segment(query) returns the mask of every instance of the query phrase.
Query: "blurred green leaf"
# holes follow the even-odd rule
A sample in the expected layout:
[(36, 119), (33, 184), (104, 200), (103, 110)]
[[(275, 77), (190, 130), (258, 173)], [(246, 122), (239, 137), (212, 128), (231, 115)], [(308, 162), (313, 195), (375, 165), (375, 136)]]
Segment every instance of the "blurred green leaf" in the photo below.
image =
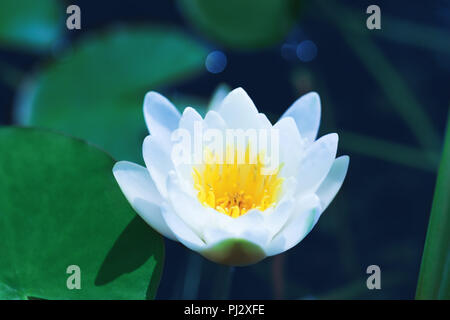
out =
[(351, 132), (345, 131), (340, 133), (341, 146), (346, 152), (363, 155), (402, 165), (435, 173), (439, 162), (439, 152), (434, 152), (424, 153), (421, 149), (390, 141)]
[(4, 46), (19, 47), (30, 49), (45, 50), (51, 47), (60, 33), (60, 29), (63, 25), (61, 18), (65, 12), (60, 7), (60, 3), (56, 0), (19, 0), (2, 0), (0, 3), (0, 43)]
[(408, 20), (391, 17), (384, 15), (383, 18), (383, 27), (391, 32), (376, 32), (375, 35), (400, 43), (412, 46), (432, 50), (441, 53), (450, 54), (450, 42), (447, 40), (450, 38), (450, 34), (447, 27), (442, 28), (431, 25), (423, 24)]
[(400, 73), (395, 68), (371, 39), (370, 33), (371, 31), (364, 27), (364, 20), (366, 16), (355, 16), (352, 11), (348, 11), (339, 2), (330, 0), (326, 2), (318, 1), (313, 2), (338, 29), (343, 38), (352, 49), (359, 60), (376, 81), (392, 107), (404, 121), (421, 145), (430, 161), (432, 162), (434, 157), (433, 152), (439, 148), (439, 136), (430, 117), (413, 93), (408, 87)]
[(229, 47), (246, 49), (264, 47), (275, 44), (283, 39), (292, 27), (298, 15), (300, 8), (301, 0), (229, 0), (225, 3), (221, 0), (179, 0), (180, 10), (187, 20), (207, 35), (217, 41)]
[[(162, 238), (135, 214), (121, 192), (112, 174), (113, 161), (109, 156), (84, 142), (49, 132), (29, 128), (1, 128), (0, 136), (0, 298), (89, 299), (142, 299), (155, 297), (163, 266), (164, 250)], [(69, 265), (78, 265), (81, 270), (81, 290), (69, 290), (65, 284), (69, 276), (66, 272)]]
[(120, 160), (141, 161), (141, 148), (143, 139), (148, 133), (145, 126), (142, 108), (145, 93), (174, 83), (202, 69), (206, 50), (179, 32), (171, 29), (151, 28), (135, 28), (114, 31), (84, 39), (69, 52), (40, 73), (35, 80), (20, 96), (19, 109), (15, 111), (19, 123), (54, 129), (84, 139), (101, 147)]
[[(446, 28), (444, 28), (407, 19), (397, 16), (391, 16), (386, 13), (383, 13), (382, 18), (382, 28), (390, 32), (372, 32), (373, 35), (378, 37), (387, 39), (398, 43), (429, 50), (435, 51), (441, 53), (450, 54), (450, 42), (448, 41), (450, 34)], [(348, 25), (353, 29), (352, 32), (360, 33), (362, 31), (361, 24), (364, 24), (368, 16), (361, 15), (360, 9), (354, 9), (347, 6), (341, 8), (348, 16), (359, 17), (360, 19), (359, 23)]]
[(450, 299), (450, 111), (447, 123), (447, 131), (445, 139), (443, 153), (437, 179), (433, 202), (425, 244), (417, 289), (416, 296), (417, 299)]

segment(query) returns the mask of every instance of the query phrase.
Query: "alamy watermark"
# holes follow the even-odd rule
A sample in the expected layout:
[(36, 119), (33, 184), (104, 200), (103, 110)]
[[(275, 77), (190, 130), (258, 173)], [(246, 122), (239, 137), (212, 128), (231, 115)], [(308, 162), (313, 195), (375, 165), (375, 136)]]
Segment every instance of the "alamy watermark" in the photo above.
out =
[(67, 17), (66, 21), (66, 25), (69, 30), (71, 30), (75, 29), (80, 30), (81, 28), (81, 11), (79, 6), (75, 5), (71, 5), (67, 7), (66, 12), (67, 14), (71, 14)]
[(77, 265), (69, 265), (66, 270), (66, 273), (70, 275), (67, 279), (66, 281), (66, 285), (69, 290), (73, 290), (75, 289), (80, 290), (81, 288), (81, 270), (79, 266)]
[(171, 156), (175, 165), (185, 164), (194, 165), (199, 165), (203, 163), (226, 164), (261, 164), (261, 174), (266, 175), (270, 175), (276, 172), (279, 168), (280, 163), (279, 134), (279, 130), (274, 128), (266, 129), (227, 129), (223, 130), (211, 128), (204, 128), (202, 121), (194, 121), (193, 130), (182, 128), (177, 129), (171, 133), (172, 149)]
[(377, 29), (377, 30), (381, 29), (381, 11), (379, 6), (377, 5), (371, 5), (367, 8), (366, 13), (371, 15), (366, 19), (366, 25), (369, 30), (372, 30)]
[(379, 266), (377, 265), (371, 265), (367, 267), (366, 272), (366, 273), (371, 275), (366, 279), (366, 285), (369, 290), (377, 289), (381, 289), (381, 270)]

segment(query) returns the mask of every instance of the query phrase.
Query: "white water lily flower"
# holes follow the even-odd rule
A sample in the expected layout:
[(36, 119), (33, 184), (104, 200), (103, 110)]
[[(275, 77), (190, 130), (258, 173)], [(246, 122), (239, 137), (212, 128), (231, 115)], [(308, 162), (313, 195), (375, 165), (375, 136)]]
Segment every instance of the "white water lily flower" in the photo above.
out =
[[(125, 161), (115, 163), (113, 173), (121, 189), (136, 212), (153, 228), (167, 238), (180, 242), (188, 248), (215, 262), (230, 265), (246, 265), (258, 262), (266, 257), (279, 254), (295, 246), (309, 233), (340, 188), (346, 175), (349, 162), (349, 156), (336, 157), (338, 137), (335, 133), (328, 134), (316, 140), (320, 119), (320, 100), (318, 94), (313, 92), (300, 97), (273, 126), (264, 114), (258, 112), (253, 102), (241, 87), (230, 92), (202, 118), (193, 108), (187, 107), (182, 115), (166, 98), (155, 92), (148, 92), (144, 102), (144, 115), (150, 134), (143, 142), (143, 156), (147, 168)], [(276, 129), (279, 133), (279, 170), (270, 175), (259, 174), (261, 163), (241, 165), (230, 165), (214, 162), (200, 166), (177, 163), (174, 158), (172, 133), (179, 128), (192, 132), (195, 123), (201, 123), (205, 128), (216, 129), (222, 132), (227, 129), (252, 129), (263, 130)]]

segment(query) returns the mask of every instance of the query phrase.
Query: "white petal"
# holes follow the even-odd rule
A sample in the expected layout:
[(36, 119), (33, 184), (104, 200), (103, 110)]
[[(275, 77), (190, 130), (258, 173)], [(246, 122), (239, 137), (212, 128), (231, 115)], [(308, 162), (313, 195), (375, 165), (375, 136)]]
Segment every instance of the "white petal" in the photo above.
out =
[[(265, 226), (262, 212), (255, 210), (251, 210), (247, 213), (237, 218), (232, 218), (216, 211), (216, 219), (209, 225), (205, 226), (204, 237), (205, 235), (205, 242), (209, 245), (223, 240), (229, 238), (243, 239), (256, 244), (261, 247), (265, 247), (271, 237), (269, 229)], [(217, 232), (214, 230), (221, 230), (221, 232)]]
[(194, 137), (194, 129), (195, 125), (203, 124), (202, 123), (203, 120), (201, 116), (196, 110), (191, 107), (188, 107), (184, 109), (182, 116), (179, 122), (179, 128), (182, 129), (188, 130), (192, 138)]
[[(173, 211), (173, 215), (177, 216), (179, 224), (182, 224), (183, 228), (189, 229), (189, 237), (201, 239), (206, 243), (205, 247), (199, 252), (207, 258), (216, 262), (235, 265), (243, 265), (256, 262), (266, 257), (262, 248), (267, 245), (271, 237), (270, 231), (264, 227), (263, 220), (260, 212), (256, 210), (238, 218), (234, 219), (211, 208), (205, 207), (199, 203), (197, 199), (184, 192), (180, 187), (176, 175), (170, 173), (167, 185), (169, 197)], [(188, 247), (192, 247), (192, 240), (183, 239), (176, 230), (173, 230), (178, 239)], [(171, 224), (167, 222), (171, 228)]]
[(228, 225), (222, 225), (222, 227), (227, 229), (231, 232), (237, 235), (249, 229), (260, 227), (263, 223), (264, 220), (261, 211), (256, 209), (252, 209), (245, 214), (237, 218), (233, 218), (225, 220)]
[(253, 102), (247, 94), (242, 88), (237, 88), (230, 92), (224, 99), (218, 111), (227, 124), (229, 128), (234, 129), (242, 129), (244, 130), (250, 128), (259, 129), (258, 112)]
[(168, 177), (167, 182), (168, 197), (170, 201), (174, 211), (181, 219), (187, 225), (201, 237), (203, 237), (203, 232), (206, 226), (211, 226), (212, 224), (213, 214), (220, 214), (213, 209), (203, 206), (196, 198), (182, 190), (176, 175), (171, 172)]
[[(346, 175), (349, 163), (349, 156), (341, 156), (335, 160), (327, 176), (316, 192), (320, 200), (322, 212), (326, 209), (337, 193), (341, 187)], [(318, 214), (317, 220), (320, 216)]]
[(319, 213), (320, 207), (320, 199), (315, 195), (310, 195), (300, 199), (297, 201), (295, 210), (297, 211), (289, 220), (281, 231), (277, 234), (266, 248), (265, 251), (268, 256), (276, 255), (289, 249), (296, 245), (307, 235), (314, 225), (315, 217)]
[(290, 117), (286, 117), (281, 119), (275, 124), (273, 128), (278, 131), (279, 135), (279, 160), (283, 165), (281, 172), (281, 176), (288, 177), (295, 176), (296, 172), (298, 172), (301, 156), (303, 152), (305, 147), (304, 143), (301, 138), (294, 120)]
[(170, 138), (170, 133), (178, 127), (178, 123), (180, 118), (180, 113), (170, 101), (166, 98), (157, 92), (151, 91), (146, 94), (144, 101), (144, 115), (147, 126), (149, 131), (152, 135), (164, 137), (164, 139)]
[(198, 251), (204, 248), (205, 244), (192, 229), (183, 222), (167, 205), (162, 208), (162, 215), (165, 221), (172, 231), (179, 242), (180, 242), (191, 250)]
[(257, 115), (258, 119), (260, 128), (265, 129), (271, 129), (272, 127), (272, 125), (270, 121), (265, 114), (261, 113), (260, 113)]
[[(183, 178), (188, 180), (192, 185), (192, 162), (195, 161), (194, 152), (198, 149), (195, 149), (195, 144), (199, 137), (196, 137), (195, 134), (201, 134), (202, 131), (196, 132), (199, 130), (204, 130), (203, 125), (203, 120), (200, 114), (194, 109), (190, 107), (184, 109), (179, 125), (178, 130), (185, 130), (186, 138), (173, 143), (174, 148), (179, 147), (185, 153), (189, 154), (189, 158), (185, 159), (183, 161), (179, 161), (174, 157), (179, 157), (176, 152), (171, 153), (171, 159), (179, 176), (183, 177)], [(203, 137), (200, 137), (200, 141), (202, 141)], [(197, 155), (199, 158), (202, 155)]]
[(297, 176), (297, 192), (300, 193), (315, 192), (327, 175), (334, 161), (337, 152), (338, 136), (335, 132), (322, 137), (307, 148), (300, 164), (300, 167)]
[(134, 209), (148, 224), (164, 236), (173, 240), (175, 239), (174, 235), (169, 228), (162, 217), (160, 207), (162, 199), (156, 187), (151, 178), (147, 169), (131, 162), (122, 161), (115, 164), (113, 168), (113, 173), (123, 193)]
[(225, 122), (218, 112), (214, 111), (208, 111), (206, 115), (205, 114), (204, 123), (206, 128), (211, 129), (226, 130), (227, 127)]
[(215, 244), (220, 242), (224, 240), (234, 238), (233, 234), (227, 231), (222, 228), (215, 226), (209, 226), (211, 227), (206, 227), (204, 231), (203, 232), (203, 237), (206, 244), (210, 246), (214, 246)]
[[(228, 219), (226, 227), (224, 224), (218, 226), (206, 227), (204, 231), (205, 242), (208, 244), (200, 253), (208, 259), (222, 264), (233, 265), (237, 265), (241, 266), (255, 263), (261, 260), (266, 256), (262, 248), (266, 247), (270, 239), (270, 232), (263, 227), (260, 212), (254, 211), (235, 219), (233, 218)], [(218, 215), (227, 216), (218, 212)]]
[(152, 178), (156, 186), (164, 198), (167, 194), (166, 181), (169, 171), (173, 169), (173, 164), (171, 160), (170, 146), (165, 140), (158, 136), (148, 136), (144, 139), (143, 146), (143, 156), (146, 166), (149, 171)]
[(319, 95), (315, 92), (311, 92), (304, 95), (294, 102), (290, 108), (283, 114), (281, 118), (288, 117), (292, 117), (295, 121), (298, 129), (302, 137), (303, 138), (307, 138), (310, 144), (312, 142), (316, 139), (320, 123), (321, 111), (321, 106), (320, 99)]
[[(269, 229), (271, 238), (277, 234), (283, 227), (286, 223), (290, 217), (295, 207), (294, 205), (295, 203), (291, 198), (286, 200), (282, 201), (272, 210), (269, 209), (263, 212), (264, 216), (264, 225)], [(266, 211), (270, 211), (267, 214)]]

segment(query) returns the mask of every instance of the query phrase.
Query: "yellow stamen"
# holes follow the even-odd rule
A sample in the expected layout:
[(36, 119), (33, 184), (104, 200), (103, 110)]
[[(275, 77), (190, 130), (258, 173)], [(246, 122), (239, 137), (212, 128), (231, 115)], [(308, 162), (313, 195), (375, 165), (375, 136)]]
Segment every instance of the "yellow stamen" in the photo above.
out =
[[(218, 158), (211, 151), (206, 150), (207, 154), (204, 158), (208, 160), (203, 164), (193, 168), (192, 174), (194, 181), (194, 188), (198, 191), (197, 198), (204, 206), (214, 208), (219, 212), (230, 216), (236, 218), (246, 213), (250, 210), (256, 208), (262, 211), (274, 206), (278, 200), (282, 188), (283, 178), (278, 176), (281, 166), (274, 174), (268, 175), (262, 175), (264, 166), (261, 160), (261, 153), (257, 158), (256, 163), (250, 163), (249, 147), (247, 147), (245, 155), (245, 161), (241, 165), (237, 160), (237, 152), (233, 152), (230, 148), (226, 148), (225, 163), (220, 163)], [(233, 158), (234, 154), (234, 161), (228, 161)]]

